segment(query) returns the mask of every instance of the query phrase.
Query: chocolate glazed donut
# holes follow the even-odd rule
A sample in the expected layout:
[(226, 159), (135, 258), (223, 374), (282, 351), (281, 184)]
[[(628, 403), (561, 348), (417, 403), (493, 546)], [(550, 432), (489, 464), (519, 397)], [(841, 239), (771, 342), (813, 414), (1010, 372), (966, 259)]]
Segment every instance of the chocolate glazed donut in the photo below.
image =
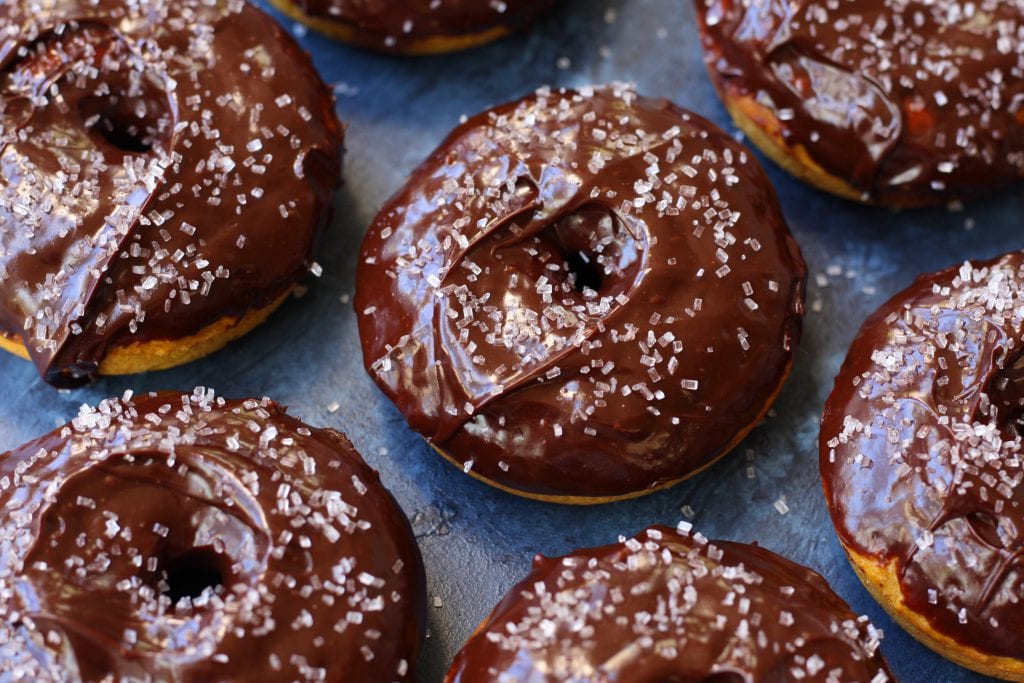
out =
[(962, 266), (923, 276), (868, 318), (852, 345), (827, 404), (822, 426), (820, 463), (826, 496), (839, 537), (866, 586), (900, 623), (925, 644), (958, 663), (986, 674), (1024, 681), (1024, 451), (1019, 430), (1024, 409), (1024, 375), (1021, 370), (1024, 335), (1024, 253), (1016, 252), (988, 262)]
[(19, 681), (396, 681), (413, 681), (425, 612), (423, 567), (409, 524), (378, 478), (339, 432), (309, 428), (269, 400), (225, 401), (199, 389), (192, 395), (165, 393), (108, 401), (82, 411), (71, 423), (0, 457), (0, 679)]
[(370, 49), (412, 55), (442, 53), (474, 47), (494, 40), (523, 27), (554, 4), (556, 0), (270, 0), (273, 5), (290, 16), (336, 39)]
[(536, 557), (531, 574), (510, 590), (454, 660), (446, 683), (481, 683), (501, 681), (627, 683), (635, 681), (701, 681), (707, 683), (781, 683), (785, 681), (882, 683), (893, 680), (878, 650), (881, 633), (853, 613), (818, 574), (758, 546), (707, 540), (698, 533), (654, 527), (618, 544), (578, 551), (564, 558)]
[(729, 451), (763, 416), (788, 373), (800, 332), (806, 268), (784, 222), (773, 189), (749, 153), (708, 122), (665, 101), (643, 98), (624, 85), (579, 91), (542, 92), (476, 116), (455, 130), (380, 212), (365, 238), (357, 276), (356, 309), (366, 368), (415, 429), (466, 472), (514, 493), (557, 502), (590, 503), (645, 494), (691, 475)]
[(970, 198), (1024, 178), (1024, 0), (836, 0), (695, 0), (701, 24), (707, 64), (712, 78), (736, 122), (763, 151), (788, 170), (819, 187), (848, 198), (894, 206), (919, 206)]
[(123, 374), (168, 367), (211, 352), (264, 320), (309, 268), (315, 239), (329, 218), (333, 191), (339, 181), (341, 132), (330, 93), (294, 41), (255, 6), (233, 0), (149, 0), (142, 2), (66, 0), (44, 3), (17, 0), (0, 3), (0, 285), (0, 346), (32, 359), (46, 380), (58, 386), (76, 386), (99, 374)]

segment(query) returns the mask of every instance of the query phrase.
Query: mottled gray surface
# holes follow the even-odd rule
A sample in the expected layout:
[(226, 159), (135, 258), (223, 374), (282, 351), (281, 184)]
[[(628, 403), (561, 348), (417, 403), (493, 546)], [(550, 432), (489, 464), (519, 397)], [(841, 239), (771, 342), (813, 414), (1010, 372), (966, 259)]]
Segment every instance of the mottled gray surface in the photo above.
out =
[[(338, 85), (338, 111), (349, 125), (345, 173), (336, 218), (320, 249), (324, 277), (311, 282), (307, 296), (287, 303), (266, 325), (219, 354), (181, 369), (139, 377), (106, 379), (85, 390), (59, 393), (39, 381), (31, 365), (4, 353), (0, 365), (9, 395), (0, 407), (0, 449), (8, 449), (72, 417), (80, 404), (124, 392), (208, 385), (229, 396), (267, 395), (291, 407), (291, 412), (313, 424), (343, 429), (390, 487), (414, 523), (426, 562), (431, 602), (421, 681), (438, 682), (455, 652), (503, 593), (527, 571), (533, 553), (562, 554), (579, 547), (608, 543), (653, 523), (675, 524), (686, 512), (708, 537), (759, 543), (821, 572), (856, 611), (867, 614), (887, 633), (882, 649), (902, 681), (981, 681), (920, 646), (886, 617), (855, 578), (830, 525), (818, 478), (816, 438), (820, 412), (848, 345), (864, 317), (921, 272), (1022, 247), (1024, 194), (1019, 187), (953, 212), (944, 210), (897, 213), (854, 205), (810, 190), (768, 163), (786, 214), (810, 266), (809, 313), (794, 372), (770, 419), (718, 465), (674, 489), (641, 500), (587, 509), (566, 508), (518, 499), (471, 480), (430, 451), (363, 373), (350, 297), (360, 239), (377, 209), (465, 113), (469, 115), (547, 84), (571, 86), (615, 80), (635, 82), (642, 93), (670, 98), (732, 129), (704, 72), (691, 3), (685, 0), (570, 0), (530, 32), (469, 53), (429, 59), (390, 58), (353, 50), (310, 33), (301, 38), (328, 82)], [(784, 496), (790, 512), (781, 516), (773, 504)]]

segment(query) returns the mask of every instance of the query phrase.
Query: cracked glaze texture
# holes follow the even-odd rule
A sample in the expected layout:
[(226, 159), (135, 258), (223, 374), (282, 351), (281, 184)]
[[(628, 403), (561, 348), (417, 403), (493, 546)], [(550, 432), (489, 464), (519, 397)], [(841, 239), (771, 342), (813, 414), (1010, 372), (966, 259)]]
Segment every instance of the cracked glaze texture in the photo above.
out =
[(158, 0), (141, 4), (107, 1), (57, 0), (41, 3), (22, 0), (0, 4), (0, 295), (0, 331), (23, 341), (42, 376), (57, 386), (75, 386), (93, 378), (109, 347), (141, 341), (185, 338), (216, 322), (267, 306), (289, 290), (308, 268), (315, 239), (329, 217), (333, 191), (339, 181), (341, 132), (331, 96), (304, 53), (276, 23), (254, 6), (233, 0), (215, 2)]
[(1024, 177), (1024, 0), (731, 0), (696, 0), (708, 65), (716, 84), (726, 98), (749, 97), (773, 112), (786, 144), (801, 146), (825, 172), (844, 180), (868, 200), (912, 205), (941, 203), (957, 197), (971, 197)]
[(924, 616), (935, 630), (959, 642), (993, 655), (1024, 659), (1024, 613), (1019, 606), (1024, 590), (1024, 451), (1018, 431), (1024, 396), (1024, 377), (1020, 365), (1024, 318), (1024, 253), (1014, 252), (992, 261), (969, 264), (924, 276), (870, 316), (851, 347), (826, 408), (821, 434), (821, 469), (832, 518), (844, 544), (856, 552), (895, 566), (906, 605)]
[(779, 210), (774, 192), (750, 153), (706, 121), (663, 100), (644, 99), (622, 85), (603, 88), (540, 93), (478, 115), (456, 129), (379, 213), (364, 241), (357, 277), (356, 306), (366, 368), (415, 429), (468, 470), (506, 487), (535, 494), (582, 497), (611, 497), (650, 490), (687, 476), (724, 454), (764, 413), (787, 373), (800, 332), (805, 266)]

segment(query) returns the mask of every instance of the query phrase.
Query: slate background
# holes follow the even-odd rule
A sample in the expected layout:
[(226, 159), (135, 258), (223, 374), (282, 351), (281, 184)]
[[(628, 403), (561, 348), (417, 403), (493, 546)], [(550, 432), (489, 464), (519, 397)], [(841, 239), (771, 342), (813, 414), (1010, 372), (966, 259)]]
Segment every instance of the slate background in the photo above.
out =
[[(854, 577), (828, 519), (818, 477), (816, 440), (822, 407), (849, 344), (865, 316), (923, 272), (1020, 248), (1024, 193), (1019, 186), (956, 211), (943, 209), (899, 213), (863, 207), (819, 193), (764, 162), (811, 270), (805, 330), (793, 373), (769, 418), (730, 455), (704, 473), (668, 491), (634, 501), (591, 508), (569, 508), (518, 499), (470, 479), (432, 453), (363, 372), (351, 299), (359, 242), (376, 211), (411, 171), (443, 138), (461, 117), (525, 94), (542, 85), (573, 86), (617, 80), (635, 82), (642, 94), (667, 97), (734, 131), (704, 71), (692, 3), (678, 0), (567, 0), (530, 31), (474, 51), (443, 57), (408, 59), (360, 52), (307, 31), (275, 13), (311, 53), (326, 81), (336, 86), (339, 113), (348, 126), (343, 188), (339, 193), (335, 219), (320, 247), (323, 278), (310, 280), (306, 296), (287, 302), (264, 326), (218, 354), (183, 368), (138, 377), (105, 379), (86, 389), (59, 393), (41, 382), (30, 364), (7, 354), (0, 356), (0, 384), (6, 395), (0, 406), (0, 449), (7, 450), (72, 418), (80, 405), (124, 392), (211, 386), (226, 396), (268, 395), (311, 424), (345, 430), (405, 509), (416, 531), (428, 571), (429, 631), (421, 663), (420, 681), (439, 682), (456, 651), (502, 595), (528, 571), (532, 554), (560, 555), (577, 548), (608, 543), (655, 523), (673, 524), (686, 517), (708, 537), (758, 543), (820, 571), (858, 613), (866, 613), (886, 634), (882, 649), (900, 681), (988, 681), (950, 663), (915, 642), (886, 616)], [(784, 495), (790, 512), (781, 516), (772, 504)]]

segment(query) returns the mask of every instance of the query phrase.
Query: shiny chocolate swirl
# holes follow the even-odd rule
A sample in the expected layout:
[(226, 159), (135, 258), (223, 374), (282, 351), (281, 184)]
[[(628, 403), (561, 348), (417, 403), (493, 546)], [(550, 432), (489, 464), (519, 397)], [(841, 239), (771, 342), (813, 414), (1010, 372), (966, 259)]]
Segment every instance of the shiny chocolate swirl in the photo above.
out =
[(709, 541), (699, 534), (654, 526), (635, 537), (616, 544), (579, 551), (562, 558), (536, 557), (532, 572), (506, 595), (456, 658), (448, 674), (447, 683), (477, 683), (505, 681), (630, 683), (636, 681), (688, 681), (714, 683), (805, 681), (855, 681), (877, 683), (893, 680), (878, 650), (881, 634), (862, 617), (857, 617), (817, 573), (755, 545)]
[(329, 218), (333, 190), (339, 181), (341, 132), (330, 94), (294, 41), (258, 8), (237, 0), (148, 0), (141, 2), (58, 0), (41, 3), (16, 0), (0, 6), (0, 333), (22, 340), (41, 374), (56, 386), (73, 386), (92, 379), (109, 348), (150, 340), (173, 340), (187, 337), (220, 320), (266, 307), (286, 293), (310, 266), (314, 240)]
[(545, 10), (554, 4), (556, 0), (271, 0), (290, 14), (293, 7), (325, 27), (335, 26), (344, 31), (346, 40), (371, 49), (401, 52), (419, 45), (426, 41), (443, 41), (522, 28)]
[(826, 172), (845, 181), (868, 201), (913, 205), (931, 204), (974, 196), (1024, 177), (1024, 0), (695, 0), (702, 25), (706, 59), (716, 85), (727, 99), (751, 98), (774, 114), (787, 145), (799, 145)]
[(413, 681), (425, 610), (423, 568), (411, 530), (398, 505), (340, 432), (309, 428), (268, 399), (228, 401), (198, 389), (194, 395), (163, 393), (103, 402), (95, 408), (85, 407), (71, 423), (0, 457), (0, 679), (41, 681), (162, 680), (315, 681), (334, 680), (383, 681)]
[(621, 496), (647, 491), (683, 478), (727, 452), (767, 409), (787, 373), (800, 335), (805, 266), (783, 220), (773, 188), (748, 152), (708, 122), (665, 101), (643, 98), (624, 85), (579, 91), (546, 91), (475, 116), (456, 129), (383, 208), (365, 237), (357, 277), (356, 309), (367, 370), (418, 432), (473, 474), (520, 492), (582, 499)]
[(827, 404), (821, 434), (821, 471), (833, 521), (846, 548), (894, 568), (906, 607), (923, 616), (937, 632), (990, 655), (1024, 659), (1024, 483), (1024, 445), (1019, 434), (1024, 407), (1024, 375), (1020, 356), (1024, 350), (1024, 253), (1016, 252), (985, 263), (970, 263), (922, 277), (869, 317), (852, 345)]

